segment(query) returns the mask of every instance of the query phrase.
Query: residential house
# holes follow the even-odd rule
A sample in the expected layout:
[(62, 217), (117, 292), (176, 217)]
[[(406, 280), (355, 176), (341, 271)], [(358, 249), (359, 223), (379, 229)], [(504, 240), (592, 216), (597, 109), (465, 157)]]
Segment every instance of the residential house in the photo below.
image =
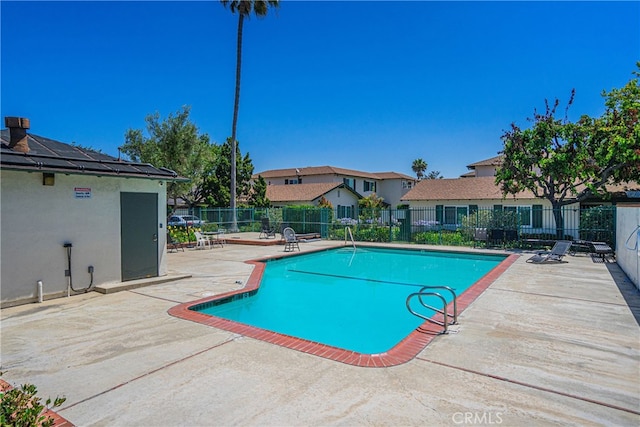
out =
[[(404, 174), (393, 172), (372, 173), (329, 166), (317, 166), (315, 167), (293, 168), (286, 169), (268, 170), (254, 175), (253, 180), (262, 175), (267, 184), (267, 196), (270, 200), (274, 201), (269, 195), (270, 187), (326, 183), (343, 184), (351, 189), (353, 194), (365, 197), (375, 193), (378, 197), (382, 197), (387, 205), (394, 207), (400, 203), (401, 199), (416, 183), (416, 179)], [(296, 201), (292, 200), (290, 202), (298, 204), (309, 202), (304, 198)], [(340, 201), (340, 203), (334, 203), (334, 207), (348, 205)], [(305, 191), (301, 191), (300, 196), (308, 197)]]
[[(548, 200), (535, 197), (531, 191), (524, 191), (516, 195), (503, 196), (501, 189), (495, 182), (495, 173), (502, 160), (501, 155), (466, 166), (471, 172), (454, 179), (422, 180), (401, 199), (412, 208), (416, 208), (411, 219), (414, 225), (435, 224), (441, 225), (445, 228), (455, 229), (461, 226), (464, 219), (479, 211), (512, 212), (517, 220), (520, 233), (535, 234), (555, 234), (555, 218), (550, 214), (551, 204)], [(579, 239), (579, 227), (580, 209), (586, 206), (601, 205), (609, 205), (626, 199), (625, 186), (609, 187), (615, 196), (607, 202), (595, 197), (581, 203), (577, 202), (565, 206), (563, 210), (564, 227), (566, 234)]]
[(7, 116), (4, 123), (8, 128), (1, 131), (0, 161), (1, 199), (1, 302), (3, 307), (64, 296), (101, 284), (166, 275), (166, 187), (167, 181), (182, 180), (172, 171), (147, 164), (130, 162), (26, 132), (30, 124), (28, 119)]
[(362, 196), (356, 192), (349, 186), (343, 183), (328, 182), (322, 183), (308, 183), (292, 185), (268, 185), (266, 191), (266, 197), (270, 200), (272, 207), (282, 207), (290, 205), (313, 205), (317, 206), (323, 197), (335, 208), (338, 218), (343, 218), (352, 217), (359, 200)]

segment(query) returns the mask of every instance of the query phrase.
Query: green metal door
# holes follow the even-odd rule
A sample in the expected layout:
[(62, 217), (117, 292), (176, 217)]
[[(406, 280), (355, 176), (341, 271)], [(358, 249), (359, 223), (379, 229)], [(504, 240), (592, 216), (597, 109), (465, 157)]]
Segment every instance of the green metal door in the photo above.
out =
[(158, 276), (158, 195), (154, 193), (134, 193), (122, 192), (121, 197), (121, 261), (122, 281)]

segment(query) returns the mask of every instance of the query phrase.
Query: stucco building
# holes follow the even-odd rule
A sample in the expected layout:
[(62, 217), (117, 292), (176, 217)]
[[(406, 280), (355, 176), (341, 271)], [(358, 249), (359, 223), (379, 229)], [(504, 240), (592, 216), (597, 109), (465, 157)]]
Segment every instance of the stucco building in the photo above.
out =
[(1, 185), (0, 235), (1, 239), (1, 302), (3, 307), (69, 295), (100, 284), (166, 275), (166, 182), (180, 178), (172, 171), (147, 164), (129, 162), (27, 132), (30, 124), (28, 119), (7, 117), (4, 124), (9, 128), (1, 131), (0, 181)]

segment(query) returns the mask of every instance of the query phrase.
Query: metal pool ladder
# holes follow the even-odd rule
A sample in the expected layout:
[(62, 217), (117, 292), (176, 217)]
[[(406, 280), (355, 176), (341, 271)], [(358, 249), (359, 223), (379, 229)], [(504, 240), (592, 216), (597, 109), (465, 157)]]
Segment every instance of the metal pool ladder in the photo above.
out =
[[(410, 313), (427, 321), (444, 327), (441, 334), (448, 334), (448, 324), (457, 324), (457, 298), (454, 290), (447, 286), (424, 286), (418, 292), (412, 293), (406, 298), (406, 306)], [(421, 305), (426, 308), (437, 312), (443, 314), (443, 321), (441, 322), (417, 312), (411, 308), (410, 304), (411, 300), (417, 296)], [(447, 290), (453, 295), (453, 313), (451, 314), (447, 312), (447, 303), (445, 298), (439, 293), (432, 290)], [(442, 302), (443, 306), (442, 310), (425, 303), (423, 299), (426, 296), (437, 296)], [(450, 317), (452, 318), (452, 322), (448, 322)]]
[(350, 227), (345, 227), (345, 247), (347, 243), (347, 234), (348, 234), (352, 243), (354, 249), (355, 251), (356, 247), (352, 232)]

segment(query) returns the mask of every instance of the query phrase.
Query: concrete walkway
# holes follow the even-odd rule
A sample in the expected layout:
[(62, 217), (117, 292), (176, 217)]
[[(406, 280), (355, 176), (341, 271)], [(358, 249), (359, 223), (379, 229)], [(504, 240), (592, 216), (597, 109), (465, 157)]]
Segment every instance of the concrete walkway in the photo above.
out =
[[(77, 426), (241, 426), (408, 425), (417, 426), (494, 425), (515, 426), (556, 425), (640, 426), (640, 296), (615, 263), (594, 262), (590, 256), (566, 256), (567, 263), (550, 265), (526, 264), (526, 253), (486, 290), (460, 317), (451, 334), (438, 337), (409, 363), (389, 368), (354, 367), (169, 316), (166, 311), (177, 304), (243, 287), (253, 267), (243, 261), (282, 253), (282, 246), (229, 245), (209, 250), (169, 253), (170, 273), (191, 278), (105, 294), (93, 293), (2, 310), (1, 349), (3, 378), (11, 384), (34, 383), (43, 397), (63, 395), (68, 399), (57, 412)], [(303, 252), (341, 243), (320, 241), (301, 244)]]

